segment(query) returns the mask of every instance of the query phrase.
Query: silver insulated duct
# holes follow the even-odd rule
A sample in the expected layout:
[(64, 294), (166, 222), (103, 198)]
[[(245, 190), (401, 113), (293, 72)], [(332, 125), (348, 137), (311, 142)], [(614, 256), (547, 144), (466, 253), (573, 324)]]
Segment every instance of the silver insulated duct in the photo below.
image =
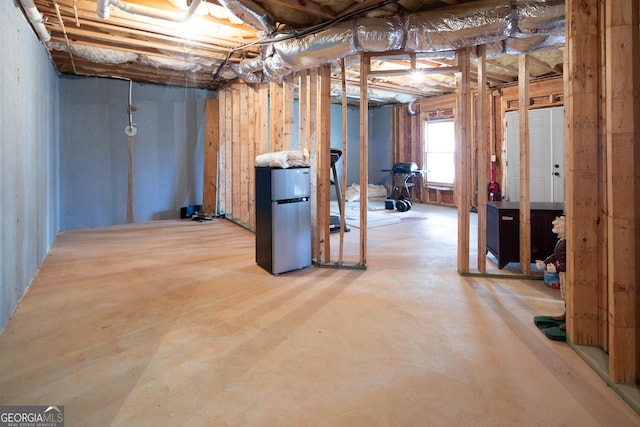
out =
[[(253, 83), (266, 80), (278, 81), (292, 72), (317, 67), (326, 63), (364, 52), (381, 52), (397, 50), (419, 53), (426, 53), (454, 51), (460, 48), (485, 44), (492, 45), (491, 53), (495, 55), (508, 51), (512, 53), (523, 53), (564, 43), (564, 0), (480, 0), (454, 6), (416, 13), (404, 17), (360, 18), (346, 22), (342, 22), (313, 34), (298, 38), (288, 38), (283, 34), (283, 40), (273, 42), (270, 49), (264, 49), (262, 56), (245, 60), (231, 66), (238, 77)], [(236, 2), (251, 0), (223, 0)]]
[(219, 0), (218, 3), (225, 8), (232, 14), (245, 23), (258, 31), (261, 37), (270, 36), (275, 30), (275, 24), (273, 19), (268, 14), (268, 13), (257, 4), (251, 0)]

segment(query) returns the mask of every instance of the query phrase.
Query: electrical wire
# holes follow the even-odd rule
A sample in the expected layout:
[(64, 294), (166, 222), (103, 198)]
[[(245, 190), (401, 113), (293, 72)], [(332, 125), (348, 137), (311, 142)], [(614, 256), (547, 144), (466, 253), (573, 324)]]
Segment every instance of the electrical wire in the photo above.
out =
[(54, 5), (56, 12), (62, 31), (67, 47), (67, 49), (70, 60), (74, 74), (78, 74), (76, 68), (75, 62), (67, 32), (60, 12), (60, 9), (56, 0), (54, 0)]

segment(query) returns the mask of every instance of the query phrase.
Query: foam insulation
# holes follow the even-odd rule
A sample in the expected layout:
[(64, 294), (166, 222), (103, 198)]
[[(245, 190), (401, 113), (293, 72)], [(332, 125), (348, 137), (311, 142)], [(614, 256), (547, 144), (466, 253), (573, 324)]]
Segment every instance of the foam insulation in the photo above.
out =
[(177, 59), (144, 55), (140, 55), (139, 59), (141, 63), (151, 65), (157, 68), (166, 68), (174, 70), (183, 71), (189, 71), (194, 72), (198, 71), (202, 69), (202, 65), (197, 63), (189, 62)]
[(118, 50), (88, 46), (77, 44), (72, 44), (68, 45), (62, 42), (53, 41), (49, 43), (49, 47), (55, 50), (60, 51), (69, 52), (73, 55), (96, 63), (107, 64), (120, 64), (134, 61), (139, 57), (135, 53)]
[(136, 61), (156, 67), (180, 71), (189, 71), (196, 72), (205, 67), (210, 67), (217, 62), (209, 58), (194, 57), (190, 56), (182, 60), (173, 58), (153, 56), (149, 55), (140, 55), (135, 53), (113, 49), (94, 47), (78, 44), (72, 44), (68, 45), (62, 42), (53, 41), (49, 43), (49, 47), (58, 51), (71, 52), (72, 55), (97, 63), (106, 64), (121, 64)]

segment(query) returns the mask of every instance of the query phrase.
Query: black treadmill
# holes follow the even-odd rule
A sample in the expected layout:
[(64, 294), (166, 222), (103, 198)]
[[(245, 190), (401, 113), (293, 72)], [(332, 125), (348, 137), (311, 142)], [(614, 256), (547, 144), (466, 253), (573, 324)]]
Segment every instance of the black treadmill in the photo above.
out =
[[(335, 186), (336, 191), (336, 195), (338, 203), (338, 207), (341, 214), (342, 204), (342, 196), (341, 192), (339, 179), (337, 174), (336, 165), (337, 161), (341, 158), (342, 154), (341, 150), (331, 148), (331, 168), (333, 177), (330, 181), (331, 185)], [(330, 233), (339, 232), (341, 225), (340, 216), (335, 215), (331, 215), (329, 229)], [(350, 230), (345, 223), (344, 231), (349, 232)]]

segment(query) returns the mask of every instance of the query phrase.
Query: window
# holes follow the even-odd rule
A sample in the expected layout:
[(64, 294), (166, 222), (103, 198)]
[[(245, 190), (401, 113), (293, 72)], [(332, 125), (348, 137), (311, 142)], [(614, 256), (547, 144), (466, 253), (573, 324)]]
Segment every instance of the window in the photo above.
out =
[(425, 121), (425, 159), (426, 181), (432, 183), (453, 184), (455, 177), (455, 126), (453, 120)]

